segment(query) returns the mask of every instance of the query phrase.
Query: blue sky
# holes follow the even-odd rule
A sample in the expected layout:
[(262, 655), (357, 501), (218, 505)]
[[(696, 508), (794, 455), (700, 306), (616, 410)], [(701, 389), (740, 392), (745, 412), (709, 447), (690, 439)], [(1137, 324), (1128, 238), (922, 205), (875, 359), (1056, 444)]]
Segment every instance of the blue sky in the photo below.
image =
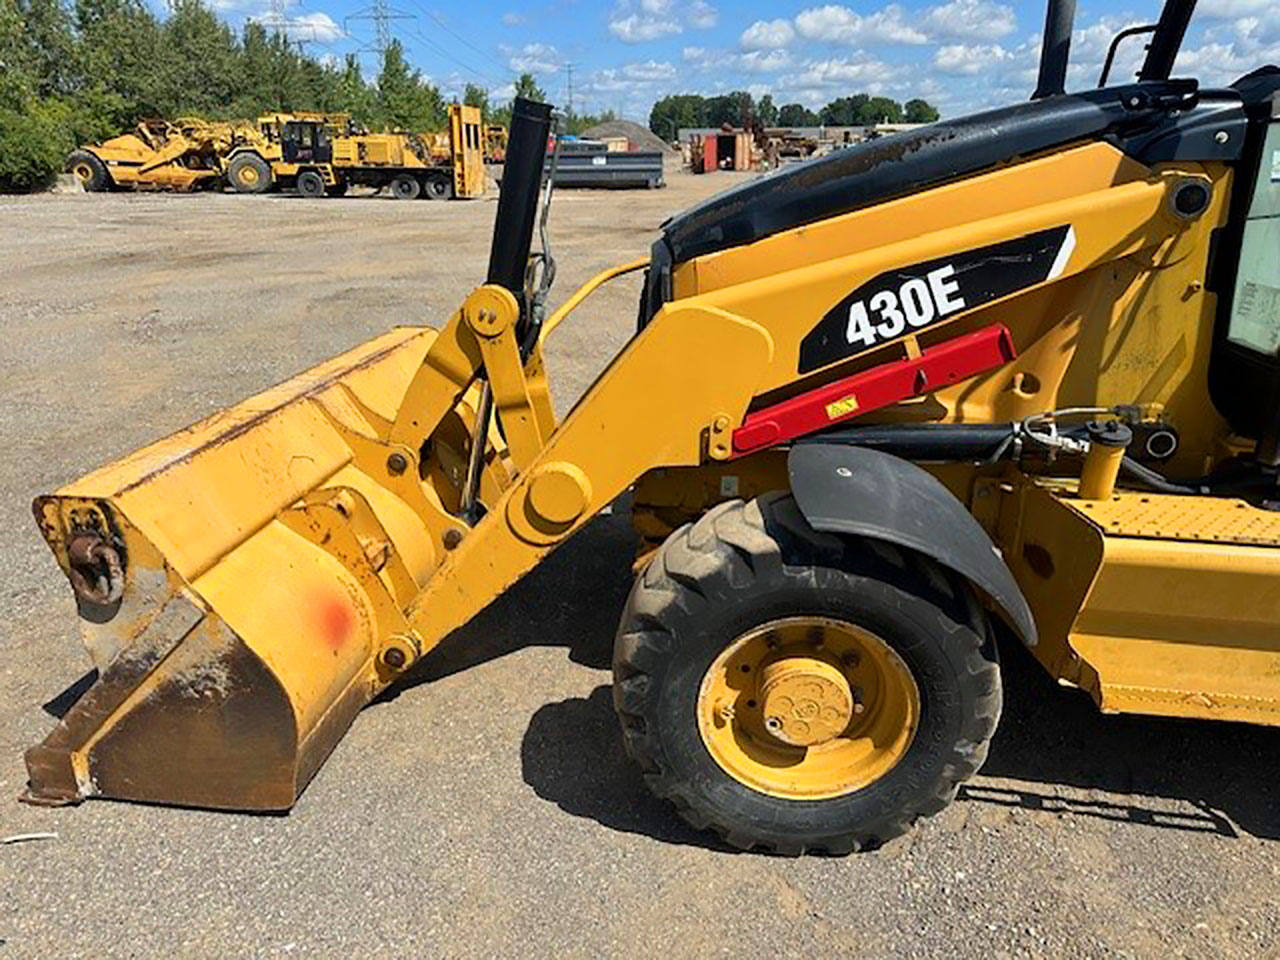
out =
[[(488, 87), (496, 100), (510, 95), (511, 80), (523, 70), (534, 73), (552, 101), (563, 105), (571, 76), (576, 109), (594, 111), (609, 108), (643, 122), (654, 100), (673, 92), (715, 93), (738, 89), (772, 93), (776, 104), (795, 101), (816, 107), (838, 96), (867, 91), (903, 100), (923, 96), (949, 116), (1026, 97), (1032, 89), (1044, 8), (1040, 4), (983, 0), (818, 3), (708, 0), (385, 0), (395, 16), (390, 26), (420, 70), (450, 93), (471, 81)], [(1179, 68), (1209, 83), (1224, 83), (1263, 63), (1280, 63), (1280, 0), (1200, 0)], [(374, 0), (212, 0), (222, 16), (236, 27), (251, 17), (283, 16), (291, 33), (318, 54), (336, 56), (363, 49), (367, 67), (373, 69), (371, 21), (362, 18)], [(1080, 0), (1072, 52), (1071, 86), (1093, 86), (1110, 38), (1123, 27), (1156, 19), (1158, 0)], [(1140, 56), (1142, 40), (1130, 40), (1119, 70), (1131, 74)]]

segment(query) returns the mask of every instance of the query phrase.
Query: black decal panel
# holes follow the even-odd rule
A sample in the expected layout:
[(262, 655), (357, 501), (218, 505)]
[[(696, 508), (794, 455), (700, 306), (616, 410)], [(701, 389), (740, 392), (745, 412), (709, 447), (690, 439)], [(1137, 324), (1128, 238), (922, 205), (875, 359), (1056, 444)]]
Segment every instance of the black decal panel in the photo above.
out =
[(840, 300), (800, 342), (799, 373), (803, 374), (937, 322), (1056, 277), (1062, 272), (1074, 247), (1074, 232), (1068, 224), (980, 248), (887, 272), (858, 287)]

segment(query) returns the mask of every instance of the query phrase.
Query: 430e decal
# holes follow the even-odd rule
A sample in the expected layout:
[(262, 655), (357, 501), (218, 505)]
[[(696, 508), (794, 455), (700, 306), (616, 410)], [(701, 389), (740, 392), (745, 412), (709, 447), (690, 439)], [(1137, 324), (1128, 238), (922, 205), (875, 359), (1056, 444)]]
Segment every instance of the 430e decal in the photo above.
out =
[(1064, 225), (977, 249), (881, 274), (843, 297), (800, 342), (799, 373), (806, 373), (959, 313), (1062, 275), (1076, 243), (1072, 226)]

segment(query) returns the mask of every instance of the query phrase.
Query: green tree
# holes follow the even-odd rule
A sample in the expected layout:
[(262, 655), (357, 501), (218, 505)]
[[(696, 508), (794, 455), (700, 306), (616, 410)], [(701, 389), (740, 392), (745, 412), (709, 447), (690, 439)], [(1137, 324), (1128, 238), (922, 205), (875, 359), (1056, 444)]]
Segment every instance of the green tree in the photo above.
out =
[(778, 107), (774, 104), (773, 99), (771, 94), (764, 94), (756, 106), (756, 111), (757, 117), (762, 125), (766, 127), (771, 127), (777, 125), (778, 121), (779, 113)]
[(819, 114), (821, 124), (828, 126), (850, 126), (862, 124), (866, 122), (863, 117), (863, 111), (868, 102), (869, 97), (863, 93), (836, 99), (824, 106)]
[(65, 104), (55, 99), (26, 101), (20, 111), (0, 105), (0, 192), (22, 192), (41, 189), (49, 185), (62, 166), (71, 142), (66, 135), (70, 120)]
[(15, 66), (26, 73), (35, 94), (40, 97), (62, 96), (73, 92), (77, 84), (78, 52), (72, 19), (68, 10), (60, 0), (5, 0), (6, 5), (12, 4), (14, 13), (22, 22), (23, 28), (12, 53), (13, 61), (5, 60), (6, 70)]
[(476, 84), (468, 83), (465, 88), (462, 102), (466, 105), (475, 107), (480, 110), (483, 121), (487, 121), (490, 113), (488, 90)]
[(402, 47), (398, 40), (393, 40), (384, 53), (382, 68), (377, 81), (379, 120), (386, 127), (418, 132), (439, 129), (445, 121), (446, 108), (438, 89), (424, 80), (420, 72), (411, 68), (405, 59)]
[(859, 111), (860, 122), (866, 125), (872, 125), (884, 122), (891, 123), (902, 123), (903, 114), (901, 105), (896, 101), (887, 97), (878, 96), (867, 99)]
[(367, 125), (375, 123), (377, 119), (377, 112), (375, 95), (363, 78), (362, 70), (358, 56), (354, 54), (347, 54), (337, 82), (337, 110), (348, 113), (359, 125)]
[(651, 109), (649, 120), (649, 129), (667, 142), (674, 142), (678, 137), (678, 129), (706, 126), (706, 101), (699, 95), (682, 94), (667, 96), (656, 102)]
[(515, 85), (514, 96), (538, 102), (546, 102), (546, 94), (537, 84), (534, 75), (526, 72), (521, 74)]
[(175, 109), (165, 71), (167, 57), (159, 22), (141, 0), (75, 0), (74, 13), (80, 49), (81, 88), (76, 99), (97, 136), (107, 136), (131, 125), (143, 117), (164, 115)]
[(724, 125), (736, 127), (745, 127), (751, 123), (755, 115), (754, 103), (750, 93), (743, 91), (735, 91), (725, 95), (709, 98), (706, 102), (705, 125), (718, 127)]
[(214, 115), (226, 109), (237, 94), (240, 53), (231, 30), (200, 0), (170, 0), (170, 15), (163, 25), (161, 66), (164, 70), (165, 100), (174, 112)]
[(793, 127), (816, 126), (819, 122), (819, 116), (811, 110), (798, 103), (784, 104), (779, 110), (777, 121), (779, 125), (786, 127)]
[(903, 109), (904, 121), (908, 123), (932, 123), (937, 121), (940, 116), (939, 111), (925, 100), (917, 98), (907, 101)]

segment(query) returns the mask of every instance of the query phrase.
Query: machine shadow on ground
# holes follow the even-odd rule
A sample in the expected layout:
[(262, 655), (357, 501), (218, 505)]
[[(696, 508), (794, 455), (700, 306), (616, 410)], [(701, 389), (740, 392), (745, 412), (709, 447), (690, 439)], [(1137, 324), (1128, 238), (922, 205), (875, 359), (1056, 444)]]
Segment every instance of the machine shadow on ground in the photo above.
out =
[[(1280, 839), (1280, 804), (1272, 787), (1280, 776), (1280, 730), (1247, 725), (1101, 714), (1085, 694), (1057, 686), (1023, 648), (1009, 642), (1002, 649), (1006, 707), (982, 776), (961, 790), (960, 801), (1047, 811), (1065, 816), (1125, 822), (1140, 827)], [(444, 644), (389, 696), (531, 645), (565, 647), (571, 660), (596, 669), (608, 668), (617, 622), (632, 581), (630, 566), (634, 548), (625, 501), (620, 501)], [(570, 813), (621, 831), (640, 833), (668, 842), (697, 844), (725, 850), (713, 838), (685, 827), (664, 804), (652, 798), (623, 751), (607, 685), (587, 696), (545, 705), (533, 714), (522, 745), (523, 776), (536, 793)], [(1012, 787), (992, 780), (1020, 781)]]
[[(1087, 694), (1058, 686), (1020, 645), (1006, 642), (1001, 649), (1005, 699), (1003, 715), (981, 778), (1003, 778), (1045, 785), (1044, 791), (1027, 788), (1026, 783), (1010, 788), (976, 782), (962, 789), (961, 800), (1052, 811), (1068, 816), (1121, 821), (1149, 827), (1215, 833), (1232, 838), (1242, 832), (1264, 839), (1280, 839), (1280, 801), (1273, 786), (1280, 777), (1280, 729), (1222, 722), (1101, 714)], [(1182, 801), (1196, 810), (1171, 812), (1168, 801)], [(1121, 795), (1120, 799), (1082, 795), (1086, 790)]]

